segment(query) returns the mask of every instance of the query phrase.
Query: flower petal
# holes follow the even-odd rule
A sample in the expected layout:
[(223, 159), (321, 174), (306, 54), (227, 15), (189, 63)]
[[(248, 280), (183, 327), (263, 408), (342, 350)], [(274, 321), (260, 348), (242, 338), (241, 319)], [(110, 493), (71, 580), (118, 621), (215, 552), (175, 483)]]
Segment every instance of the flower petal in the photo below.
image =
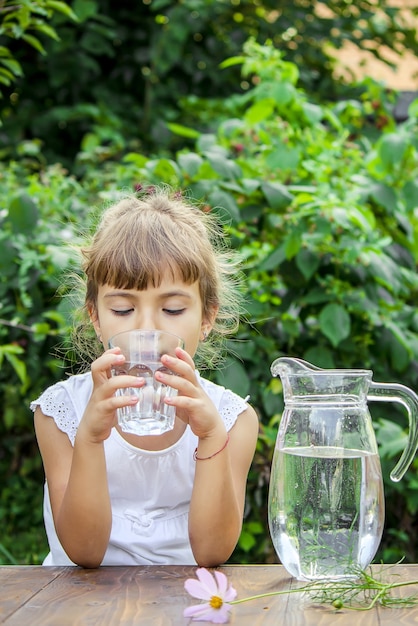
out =
[(186, 608), (183, 613), (184, 617), (192, 618), (196, 621), (205, 621), (205, 615), (212, 612), (211, 606), (207, 603), (201, 603), (203, 604), (194, 605)]
[(185, 580), (184, 587), (185, 589), (191, 596), (199, 599), (208, 600), (213, 596), (206, 587), (199, 581), (195, 579), (190, 579)]
[(196, 570), (196, 574), (201, 583), (207, 588), (210, 597), (218, 594), (218, 588), (214, 576), (205, 568), (199, 568)]
[(237, 591), (230, 584), (228, 587), (228, 580), (225, 574), (222, 572), (215, 571), (214, 574), (218, 584), (218, 593), (221, 598), (225, 601), (229, 602), (235, 599), (237, 595)]
[(226, 593), (224, 598), (224, 602), (230, 602), (234, 600), (237, 596), (237, 591), (231, 586), (230, 586)]
[(214, 576), (216, 580), (218, 588), (218, 595), (222, 598), (228, 587), (228, 580), (225, 574), (222, 572), (215, 570), (214, 572)]
[(224, 606), (220, 609), (214, 609), (207, 603), (196, 605), (187, 608), (184, 610), (183, 615), (186, 618), (190, 618), (194, 621), (206, 621), (211, 622), (217, 624), (221, 624), (229, 622), (229, 617), (228, 612), (231, 608), (224, 608)]
[(212, 623), (219, 624), (227, 623), (229, 620), (229, 610), (228, 606), (224, 604), (220, 609), (214, 609), (210, 607), (205, 616), (205, 621), (211, 621)]

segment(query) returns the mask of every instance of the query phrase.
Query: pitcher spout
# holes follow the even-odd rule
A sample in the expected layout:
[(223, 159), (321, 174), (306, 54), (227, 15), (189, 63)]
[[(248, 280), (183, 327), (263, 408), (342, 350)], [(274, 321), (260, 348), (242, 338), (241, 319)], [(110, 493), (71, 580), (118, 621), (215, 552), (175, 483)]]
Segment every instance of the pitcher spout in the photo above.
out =
[(274, 376), (280, 376), (294, 374), (302, 374), (308, 372), (316, 372), (321, 371), (321, 368), (313, 365), (301, 359), (293, 357), (284, 356), (276, 359), (271, 365), (271, 374)]

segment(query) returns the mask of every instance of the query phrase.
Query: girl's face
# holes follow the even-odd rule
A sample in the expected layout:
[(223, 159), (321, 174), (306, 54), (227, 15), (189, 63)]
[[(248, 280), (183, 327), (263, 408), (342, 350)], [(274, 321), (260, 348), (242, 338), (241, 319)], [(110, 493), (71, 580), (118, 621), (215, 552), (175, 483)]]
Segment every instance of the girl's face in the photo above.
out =
[(203, 316), (202, 305), (198, 282), (187, 284), (178, 279), (164, 279), (158, 287), (149, 286), (146, 290), (140, 291), (133, 289), (117, 289), (107, 285), (99, 286), (96, 311), (91, 312), (91, 318), (97, 334), (101, 337), (106, 350), (109, 338), (120, 332), (137, 329), (146, 330), (160, 330), (169, 332), (177, 335), (183, 339), (186, 351), (193, 357), (197, 349), (198, 344), (211, 329), (213, 316), (209, 318)]

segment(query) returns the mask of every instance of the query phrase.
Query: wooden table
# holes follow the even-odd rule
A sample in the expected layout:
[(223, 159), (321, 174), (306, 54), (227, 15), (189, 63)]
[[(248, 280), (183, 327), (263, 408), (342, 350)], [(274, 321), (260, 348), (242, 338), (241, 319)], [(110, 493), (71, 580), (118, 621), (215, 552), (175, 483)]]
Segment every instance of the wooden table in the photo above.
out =
[[(199, 602), (188, 595), (183, 588), (185, 578), (194, 577), (196, 568), (187, 566), (104, 567), (94, 570), (65, 567), (15, 566), (1, 566), (0, 571), (0, 624), (12, 626), (186, 626), (191, 622), (183, 617), (183, 608)], [(294, 593), (254, 600), (233, 606), (229, 623), (241, 626), (380, 626), (397, 626), (418, 624), (418, 605), (411, 608), (389, 608), (377, 607), (367, 612), (337, 611), (327, 606), (316, 606), (310, 598), (298, 593)], [(277, 590), (289, 590), (300, 584), (291, 578), (281, 565), (231, 565), (222, 568), (237, 591), (239, 598)], [(418, 565), (398, 565), (389, 569), (387, 575), (396, 580), (418, 580)], [(396, 590), (399, 595), (418, 595), (418, 585)], [(384, 566), (384, 577), (388, 566)]]

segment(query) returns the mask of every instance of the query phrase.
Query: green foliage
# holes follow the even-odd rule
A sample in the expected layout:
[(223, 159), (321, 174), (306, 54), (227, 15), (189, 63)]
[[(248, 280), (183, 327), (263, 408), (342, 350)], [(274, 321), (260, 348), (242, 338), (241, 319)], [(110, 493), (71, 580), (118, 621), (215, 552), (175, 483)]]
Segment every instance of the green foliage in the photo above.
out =
[[(361, 100), (327, 104), (313, 103), (298, 85), (298, 70), (270, 46), (260, 46), (252, 39), (244, 46), (243, 71), (258, 75), (255, 88), (225, 104), (234, 116), (222, 122), (212, 134), (203, 133), (197, 138), (195, 150), (180, 150), (174, 158), (149, 159), (129, 153), (118, 168), (118, 178), (158, 184), (162, 182), (181, 187), (210, 210), (220, 213), (232, 242), (240, 253), (247, 280), (247, 317), (236, 340), (230, 342), (231, 355), (223, 371), (214, 373), (215, 379), (242, 394), (249, 393), (262, 421), (259, 445), (250, 478), (248, 510), (242, 538), (234, 560), (273, 560), (267, 528), (265, 507), (271, 458), (281, 409), (280, 384), (270, 378), (269, 365), (280, 354), (296, 355), (322, 367), (372, 368), (376, 380), (397, 381), (416, 388), (418, 347), (416, 303), (418, 286), (416, 248), (418, 228), (416, 214), (418, 159), (416, 104), (411, 106), (411, 118), (396, 128), (383, 90), (373, 83), (366, 85)], [(369, 114), (377, 95), (387, 122), (383, 130)], [(381, 407), (375, 417), (379, 442), (387, 443), (387, 429), (383, 428), (386, 415)], [(398, 492), (403, 499), (403, 487), (390, 485), (388, 463), (384, 464), (388, 493)], [(393, 408), (391, 416), (403, 433), (405, 417)], [(383, 548), (385, 556), (393, 556), (395, 551), (388, 532)], [(398, 529), (400, 504), (392, 511), (388, 500), (389, 515)], [(383, 445), (383, 456), (394, 463), (390, 449)], [(416, 482), (415, 468), (411, 469), (407, 481)], [(184, 129), (172, 128), (184, 135)]]
[(63, 270), (69, 270), (73, 262), (70, 250), (63, 247), (63, 242), (77, 241), (79, 224), (84, 222), (88, 207), (88, 201), (80, 185), (57, 166), (43, 171), (41, 176), (30, 174), (19, 165), (11, 163), (7, 168), (0, 166), (0, 188), (3, 206), (0, 216), (0, 400), (1, 407), (0, 434), (0, 516), (3, 530), (0, 546), (0, 562), (38, 562), (45, 554), (45, 539), (42, 518), (42, 495), (43, 473), (33, 429), (32, 415), (27, 406), (48, 385), (64, 376), (64, 363), (57, 351), (68, 333), (69, 323), (66, 300), (61, 300), (58, 296)]
[[(75, 155), (83, 151), (84, 159), (78, 161), (77, 173), (82, 175), (91, 155), (101, 159), (116, 158), (128, 151), (171, 152), (183, 145), (183, 141), (167, 130), (167, 122), (193, 126), (199, 118), (199, 129), (208, 128), (214, 113), (227, 118), (229, 114), (223, 98), (252, 86), (252, 71), (241, 77), (239, 65), (224, 60), (241, 54), (243, 44), (252, 35), (260, 44), (270, 40), (297, 68), (302, 86), (315, 97), (340, 98), (344, 87), (334, 79), (335, 51), (348, 41), (359, 47), (369, 47), (377, 57), (384, 46), (398, 50), (407, 49), (418, 52), (413, 22), (406, 22), (388, 0), (373, 1), (335, 0), (330, 4), (311, 0), (226, 1), (210, 0), (157, 1), (141, 2), (130, 0), (117, 4), (108, 0), (73, 0), (70, 6), (78, 21), (69, 21), (73, 15), (55, 13), (50, 20), (51, 11), (66, 4), (39, 0), (25, 4), (33, 9), (32, 26), (36, 17), (49, 30), (37, 39), (46, 55), (37, 54), (28, 46), (9, 46), (4, 42), (5, 63), (10, 52), (19, 65), (20, 79), (7, 91), (2, 116), (6, 130), (0, 138), (4, 158), (16, 158), (16, 146), (29, 139), (37, 138), (48, 162), (59, 162), (72, 169)], [(202, 115), (201, 98), (211, 98), (211, 108)], [(7, 25), (6, 13), (0, 14)]]
[[(260, 437), (250, 475), (243, 533), (232, 561), (267, 562), (275, 560), (267, 526), (266, 511), (270, 464), (283, 405), (280, 380), (270, 377), (270, 363), (281, 354), (296, 355), (322, 367), (369, 368), (377, 381), (398, 381), (416, 388), (418, 367), (417, 266), (418, 139), (417, 103), (411, 103), (408, 120), (397, 127), (391, 115), (391, 94), (369, 79), (350, 99), (332, 103), (318, 102), (301, 85), (300, 70), (271, 45), (260, 45), (251, 37), (233, 62), (254, 85), (245, 92), (228, 97), (220, 120), (210, 115), (217, 109), (205, 108), (205, 124), (190, 127), (177, 121), (169, 127), (189, 142), (175, 153), (152, 157), (139, 150), (106, 153), (108, 137), (119, 128), (119, 118), (109, 118), (108, 133), (89, 135), (78, 158), (83, 176), (78, 182), (59, 167), (46, 167), (38, 143), (26, 142), (22, 162), (0, 170), (0, 187), (4, 201), (0, 253), (1, 350), (0, 392), (2, 404), (0, 471), (2, 490), (0, 516), (9, 530), (24, 520), (25, 511), (39, 510), (42, 485), (39, 457), (35, 455), (28, 403), (44, 387), (63, 375), (62, 361), (50, 356), (68, 328), (67, 302), (55, 298), (62, 271), (72, 267), (73, 260), (61, 243), (76, 240), (78, 229), (89, 227), (91, 197), (97, 205), (112, 198), (118, 189), (133, 189), (138, 184), (171, 184), (200, 202), (204, 210), (216, 212), (222, 219), (226, 233), (239, 254), (246, 279), (246, 312), (237, 337), (229, 342), (229, 355), (222, 370), (211, 373), (214, 379), (243, 395), (248, 393), (260, 416)], [(387, 526), (381, 553), (386, 560), (415, 559), (417, 547), (405, 549), (415, 536), (417, 463), (400, 483), (389, 483), (389, 474), (405, 442), (405, 416), (390, 406), (384, 413), (381, 404), (373, 412), (381, 452), (387, 499)], [(5, 562), (36, 560), (42, 552), (30, 536), (14, 545), (12, 530), (3, 538), (0, 550)], [(40, 488), (36, 489), (28, 479), (28, 469)], [(27, 484), (33, 497), (23, 496)], [(24, 163), (38, 174), (22, 170)]]
[(56, 12), (73, 20), (78, 19), (67, 3), (57, 0), (43, 0), (27, 1), (23, 3), (17, 3), (13, 0), (3, 0), (0, 9), (1, 22), (0, 27), (0, 74), (0, 94), (2, 93), (1, 86), (10, 86), (19, 78), (23, 76), (21, 63), (16, 59), (7, 45), (9, 39), (22, 41), (29, 46), (33, 55), (33, 48), (42, 55), (47, 54), (41, 39), (45, 38), (59, 39), (56, 31), (49, 23)]

